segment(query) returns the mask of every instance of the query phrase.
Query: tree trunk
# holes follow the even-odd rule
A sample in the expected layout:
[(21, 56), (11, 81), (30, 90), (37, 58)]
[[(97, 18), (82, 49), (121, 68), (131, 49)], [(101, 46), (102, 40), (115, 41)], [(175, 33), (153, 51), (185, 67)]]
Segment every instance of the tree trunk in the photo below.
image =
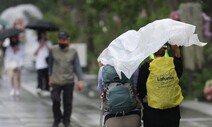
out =
[(177, 8), (178, 6), (178, 0), (168, 0), (170, 11), (173, 11), (179, 9)]
[[(187, 70), (188, 76), (189, 94), (192, 98), (193, 94), (193, 72), (196, 70), (201, 70), (203, 66), (204, 63), (203, 48), (198, 46), (191, 46), (189, 47), (184, 47), (183, 50), (184, 65), (186, 70)], [(179, 9), (180, 15), (180, 20), (183, 22), (191, 24), (196, 26), (196, 30), (195, 33), (198, 34), (199, 39), (202, 40), (203, 40), (202, 31), (203, 20), (202, 15), (201, 5), (197, 3), (184, 3), (186, 4), (181, 4)]]
[[(180, 7), (180, 18), (182, 22), (185, 22), (196, 26), (196, 30), (195, 33), (198, 34), (199, 39), (202, 40), (203, 40), (202, 30), (203, 22), (202, 18), (203, 20), (202, 14), (201, 5), (197, 3), (188, 3), (184, 4), (181, 4)], [(184, 48), (183, 53), (185, 65), (185, 68), (193, 71), (197, 70), (201, 70), (203, 66), (205, 60), (204, 59), (203, 52), (203, 48), (198, 46), (192, 46)]]

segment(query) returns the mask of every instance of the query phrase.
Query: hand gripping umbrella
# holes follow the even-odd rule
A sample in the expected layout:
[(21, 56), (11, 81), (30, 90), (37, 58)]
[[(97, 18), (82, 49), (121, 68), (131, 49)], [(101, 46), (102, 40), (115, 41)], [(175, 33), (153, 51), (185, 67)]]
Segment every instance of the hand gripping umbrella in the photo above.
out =
[(26, 28), (33, 29), (39, 31), (58, 31), (59, 29), (57, 25), (52, 22), (44, 20), (38, 20), (31, 22), (27, 25), (26, 24)]
[(8, 28), (10, 29), (5, 29), (0, 31), (0, 40), (2, 40), (6, 38), (14, 36), (24, 31), (22, 29), (12, 28)]

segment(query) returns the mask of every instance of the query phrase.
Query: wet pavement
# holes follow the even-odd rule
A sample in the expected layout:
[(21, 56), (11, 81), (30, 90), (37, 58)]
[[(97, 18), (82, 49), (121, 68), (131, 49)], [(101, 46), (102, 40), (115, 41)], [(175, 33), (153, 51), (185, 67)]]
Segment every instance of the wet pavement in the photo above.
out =
[[(50, 97), (38, 96), (35, 90), (36, 86), (36, 72), (32, 69), (25, 69), (22, 74), (22, 88), (20, 97), (16, 98), (9, 96), (10, 84), (9, 86), (7, 75), (3, 76), (0, 86), (0, 127), (51, 127), (53, 121), (52, 117), (51, 106), (52, 105)], [(89, 94), (82, 94), (75, 91), (74, 96), (73, 108), (72, 119), (71, 117), (72, 123), (72, 127), (99, 127), (100, 112), (98, 108), (99, 106), (99, 101), (97, 98), (86, 96)], [(185, 101), (182, 106), (181, 112), (182, 118), (180, 123), (180, 127), (212, 127), (212, 105), (210, 102), (209, 104), (199, 103), (196, 101)], [(62, 123), (59, 127), (63, 127)], [(94, 92), (96, 91), (91, 91)]]
[(182, 118), (180, 123), (180, 127), (212, 127), (212, 116), (210, 116), (201, 112), (182, 107), (181, 112), (181, 114)]
[(52, 117), (51, 110), (50, 106), (46, 105), (39, 99), (34, 96), (30, 93), (22, 89), (20, 97), (11, 97), (9, 94), (10, 87), (8, 82), (4, 80), (1, 82), (0, 89), (0, 127), (51, 127), (52, 121)]
[[(53, 122), (53, 117), (51, 109), (51, 105), (52, 105), (51, 101), (50, 96), (41, 96), (37, 95), (35, 88), (36, 88), (36, 74), (34, 71), (24, 70), (22, 74), (22, 88), (20, 93), (21, 93), (19, 97), (13, 97), (9, 95), (10, 90), (10, 86), (7, 75), (3, 76), (3, 77), (0, 84), (0, 127), (51, 127)], [(95, 127), (97, 126), (99, 121), (95, 117), (100, 116), (98, 115), (92, 115), (94, 114), (98, 114), (99, 112), (95, 106), (93, 102), (89, 104), (85, 98), (81, 95), (80, 94), (75, 92), (73, 96), (77, 98), (78, 99), (74, 100), (73, 107), (73, 114), (71, 119), (72, 121), (72, 127)], [(62, 123), (59, 127), (63, 127)]]

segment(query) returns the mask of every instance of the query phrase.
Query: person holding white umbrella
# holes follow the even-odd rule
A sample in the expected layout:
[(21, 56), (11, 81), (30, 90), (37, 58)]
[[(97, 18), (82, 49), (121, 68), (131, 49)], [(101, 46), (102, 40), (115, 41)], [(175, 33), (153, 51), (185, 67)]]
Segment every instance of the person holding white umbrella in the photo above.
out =
[(144, 107), (143, 112), (143, 121), (144, 127), (179, 127), (180, 119), (180, 108), (179, 106), (183, 100), (182, 92), (180, 87), (179, 80), (182, 75), (183, 71), (183, 66), (180, 53), (180, 48), (176, 45), (171, 45), (171, 48), (174, 52), (174, 57), (164, 57), (166, 48), (164, 47), (160, 48), (157, 52), (154, 53), (155, 60), (154, 58), (153, 60), (143, 63), (139, 69), (139, 74), (138, 78), (137, 89), (139, 96), (140, 99)]
[[(170, 19), (161, 19), (148, 24), (145, 26), (140, 28), (138, 31), (134, 30), (129, 30), (118, 37), (111, 42), (108, 47), (104, 49), (97, 59), (97, 61), (105, 65), (109, 64), (114, 67), (120, 79), (122, 78), (122, 73), (124, 73), (127, 78), (130, 78), (143, 61), (149, 56), (154, 53), (158, 51), (163, 50), (163, 45), (167, 42), (172, 45), (177, 45), (172, 47), (176, 53), (176, 51), (178, 52), (176, 57), (180, 57), (179, 54), (179, 49), (175, 46), (183, 46), (187, 47), (193, 45), (204, 47), (208, 43), (203, 43), (199, 41), (197, 34), (194, 34), (195, 30), (195, 26), (193, 25)], [(177, 84), (178, 80), (180, 76), (169, 76), (164, 79), (162, 72), (157, 71), (162, 75), (157, 78), (159, 80), (169, 80), (173, 78), (176, 79), (174, 83)], [(175, 106), (179, 105), (182, 100), (181, 92), (179, 87), (177, 87), (177, 90), (179, 97)], [(169, 59), (168, 62), (173, 68), (174, 64), (169, 61), (174, 61)], [(138, 81), (137, 86), (140, 86), (140, 83)], [(141, 101), (144, 99), (140, 96)], [(164, 56), (160, 53), (160, 57)], [(140, 94), (145, 94), (140, 91)], [(157, 61), (159, 59), (153, 59)], [(178, 121), (174, 121), (177, 123)], [(160, 65), (162, 64), (157, 64)], [(171, 73), (172, 74), (175, 72)], [(165, 85), (168, 86), (170, 85)]]

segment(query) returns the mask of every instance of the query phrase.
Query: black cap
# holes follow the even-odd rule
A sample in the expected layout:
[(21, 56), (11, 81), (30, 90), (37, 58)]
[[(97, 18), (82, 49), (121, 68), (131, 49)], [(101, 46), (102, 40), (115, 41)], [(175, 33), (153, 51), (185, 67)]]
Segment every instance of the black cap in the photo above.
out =
[(65, 39), (69, 38), (69, 34), (68, 33), (64, 31), (60, 31), (58, 34), (58, 38), (62, 38)]
[(169, 44), (168, 43), (167, 41), (162, 47), (165, 49), (167, 49)]

